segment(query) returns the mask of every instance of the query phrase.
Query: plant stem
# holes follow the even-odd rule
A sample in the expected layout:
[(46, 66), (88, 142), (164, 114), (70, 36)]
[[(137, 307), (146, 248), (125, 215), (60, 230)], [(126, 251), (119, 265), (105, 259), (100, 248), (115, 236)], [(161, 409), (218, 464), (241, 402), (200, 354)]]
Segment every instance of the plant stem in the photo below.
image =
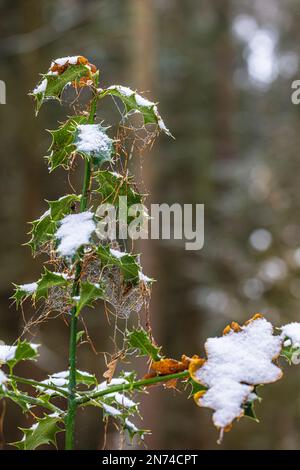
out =
[[(74, 444), (75, 418), (77, 408), (76, 395), (76, 349), (77, 329), (78, 317), (77, 319), (76, 305), (70, 310), (71, 320), (70, 330), (69, 351), (69, 383), (68, 388), (69, 392), (68, 407), (66, 422), (65, 450), (74, 450)], [(80, 203), (80, 212), (86, 211), (89, 195), (89, 190), (91, 182), (91, 163), (90, 159), (85, 159), (84, 176), (84, 180), (82, 190), (82, 195)], [(82, 264), (80, 259), (82, 254), (82, 250), (79, 250), (78, 255), (79, 258), (76, 265), (76, 271), (72, 291), (72, 297), (80, 295), (80, 277), (82, 268)], [(91, 105), (89, 119), (88, 121), (90, 125), (94, 122), (97, 102), (97, 97), (95, 96), (92, 101)]]
[(138, 381), (126, 384), (123, 384), (112, 386), (107, 387), (107, 389), (97, 392), (88, 394), (81, 398), (76, 399), (77, 405), (82, 405), (87, 403), (92, 400), (112, 393), (125, 391), (126, 390), (130, 390), (139, 389), (148, 386), (163, 382), (166, 382), (173, 379), (183, 379), (189, 376), (189, 371), (183, 371), (177, 373), (161, 376), (157, 376), (152, 378), (146, 379), (142, 379)]

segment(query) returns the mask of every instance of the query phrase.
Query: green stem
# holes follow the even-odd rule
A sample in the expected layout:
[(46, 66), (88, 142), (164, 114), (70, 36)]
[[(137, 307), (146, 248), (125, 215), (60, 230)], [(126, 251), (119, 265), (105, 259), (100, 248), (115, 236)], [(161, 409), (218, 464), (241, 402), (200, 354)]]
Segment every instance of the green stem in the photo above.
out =
[(152, 378), (146, 379), (142, 379), (138, 381), (126, 384), (111, 386), (107, 387), (107, 389), (98, 392), (87, 394), (84, 397), (76, 399), (77, 405), (82, 405), (88, 403), (88, 402), (111, 393), (120, 392), (127, 390), (131, 390), (144, 388), (144, 387), (157, 384), (157, 383), (166, 382), (173, 379), (183, 379), (189, 376), (189, 371), (183, 371), (177, 373), (161, 376), (157, 376)]
[[(74, 442), (75, 420), (77, 406), (76, 397), (76, 349), (77, 329), (78, 317), (77, 319), (76, 305), (70, 310), (71, 320), (70, 330), (69, 351), (69, 384), (68, 389), (69, 393), (68, 404), (68, 408), (66, 420), (66, 426), (65, 449), (70, 450), (74, 449)], [(85, 158), (84, 178), (81, 201), (80, 202), (80, 212), (86, 211), (89, 195), (89, 190), (91, 182), (91, 161)], [(73, 282), (72, 297), (80, 295), (80, 277), (82, 268), (82, 264), (80, 259), (82, 255), (82, 250), (79, 250), (74, 283)], [(97, 102), (97, 97), (95, 96), (92, 101), (91, 105), (89, 119), (88, 121), (90, 125), (94, 122)]]

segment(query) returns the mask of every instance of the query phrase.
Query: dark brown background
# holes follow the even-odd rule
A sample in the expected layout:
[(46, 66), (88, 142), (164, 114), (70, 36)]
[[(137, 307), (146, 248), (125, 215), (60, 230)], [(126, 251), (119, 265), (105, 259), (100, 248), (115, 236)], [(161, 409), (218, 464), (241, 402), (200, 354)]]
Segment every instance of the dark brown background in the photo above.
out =
[[(277, 325), (299, 318), (300, 281), (299, 226), (300, 177), (299, 140), (300, 108), (291, 103), (291, 82), (299, 77), (299, 38), (300, 5), (296, 0), (198, 0), (17, 0), (13, 2), (1, 0), (0, 77), (7, 84), (7, 104), (0, 106), (1, 169), (0, 174), (1, 206), (0, 261), (0, 339), (12, 343), (23, 328), (22, 314), (9, 305), (13, 282), (30, 282), (40, 274), (41, 259), (31, 260), (29, 248), (20, 246), (26, 241), (27, 222), (37, 217), (45, 208), (44, 199), (54, 199), (66, 191), (65, 175), (59, 171), (49, 176), (42, 158), (49, 144), (49, 137), (43, 128), (52, 128), (65, 114), (56, 103), (45, 106), (37, 120), (34, 116), (33, 105), (26, 93), (36, 85), (38, 73), (46, 71), (52, 58), (80, 53), (101, 67), (103, 84), (120, 83), (148, 92), (147, 97), (159, 100), (161, 112), (177, 141), (161, 137), (151, 155), (144, 163), (144, 179), (154, 202), (205, 203), (205, 248), (198, 252), (186, 252), (182, 243), (169, 241), (144, 243), (145, 272), (156, 278), (151, 312), (156, 339), (170, 356), (178, 357), (182, 354), (202, 353), (205, 337), (218, 334), (232, 318), (243, 323), (253, 312), (262, 311)], [(300, 441), (299, 369), (286, 367), (285, 380), (262, 389), (263, 403), (258, 406), (260, 425), (245, 419), (235, 425), (222, 444), (222, 449), (298, 449)], [(144, 426), (153, 428), (153, 435), (146, 440), (151, 449), (215, 449), (217, 434), (211, 423), (209, 410), (200, 409), (182, 395), (155, 388), (143, 401)], [(23, 367), (22, 372), (36, 377), (67, 368), (68, 331), (65, 325), (59, 318), (39, 328), (35, 340), (43, 344), (40, 364)], [(79, 416), (77, 424), (77, 447), (87, 449), (102, 446), (101, 413), (88, 410)], [(98, 350), (111, 349), (110, 330), (100, 309), (88, 313), (89, 325)], [(9, 404), (4, 427), (6, 441), (12, 441), (20, 436), (15, 426), (27, 424), (14, 406)], [(79, 368), (95, 371), (100, 378), (104, 370), (102, 355), (94, 356), (87, 346), (80, 350)], [(272, 235), (272, 244), (265, 251), (258, 251), (249, 240), (251, 233), (263, 227)], [(118, 448), (118, 438), (111, 433), (109, 446)]]

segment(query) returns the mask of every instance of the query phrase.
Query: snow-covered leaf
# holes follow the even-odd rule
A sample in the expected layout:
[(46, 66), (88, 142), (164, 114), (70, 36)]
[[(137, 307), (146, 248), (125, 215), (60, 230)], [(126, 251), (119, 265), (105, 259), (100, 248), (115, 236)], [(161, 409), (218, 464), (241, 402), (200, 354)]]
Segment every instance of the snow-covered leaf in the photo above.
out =
[(75, 255), (77, 250), (82, 246), (88, 244), (93, 233), (96, 227), (96, 223), (94, 221), (94, 214), (90, 210), (75, 214), (70, 214), (60, 221), (58, 230), (54, 234), (55, 238), (60, 241), (57, 247), (58, 255), (66, 257), (71, 257)]
[(74, 204), (80, 200), (80, 196), (73, 194), (68, 194), (54, 201), (47, 201), (49, 208), (40, 218), (31, 222), (32, 228), (30, 232), (31, 238), (27, 244), (31, 247), (33, 254), (35, 254), (37, 250), (47, 242), (52, 239), (57, 228), (57, 222), (63, 217), (68, 214), (72, 212)]
[(70, 168), (69, 167), (70, 160), (72, 153), (76, 150), (75, 139), (76, 131), (78, 125), (87, 124), (88, 119), (85, 115), (78, 116), (72, 116), (57, 129), (49, 131), (52, 137), (52, 141), (51, 145), (49, 149), (49, 155), (45, 156), (48, 161), (50, 172), (56, 169), (57, 167), (62, 166), (66, 169)]
[(79, 87), (83, 85), (93, 85), (98, 75), (98, 71), (88, 63), (87, 59), (81, 56), (76, 56), (72, 57), (68, 57), (54, 60), (50, 68), (47, 73), (43, 75), (41, 80), (31, 94), (36, 99), (36, 115), (43, 103), (50, 99), (60, 100), (63, 91), (67, 85), (72, 85), (76, 87)]
[(210, 338), (206, 341), (205, 346), (207, 357), (206, 361), (199, 362), (199, 367), (193, 367), (193, 360), (190, 366), (190, 372), (193, 379), (209, 389), (204, 393), (200, 392), (194, 396), (197, 404), (214, 410), (213, 419), (214, 423), (218, 428), (225, 429), (231, 424), (233, 420), (243, 415), (245, 411), (244, 407), (250, 400), (256, 385), (274, 382), (280, 379), (283, 371), (273, 362), (279, 355), (282, 347), (282, 337), (273, 335), (273, 326), (258, 313), (251, 320), (241, 327), (234, 322), (231, 327), (225, 329), (225, 333), (222, 337)]
[(17, 344), (13, 346), (0, 345), (0, 363), (7, 363), (10, 367), (14, 367), (18, 362), (25, 360), (35, 360), (39, 356), (37, 351), (39, 346), (38, 344), (31, 343), (26, 340), (18, 340)]
[(173, 137), (172, 135), (166, 126), (159, 113), (157, 108), (157, 104), (145, 98), (136, 92), (127, 87), (119, 85), (114, 85), (107, 88), (98, 90), (99, 98), (102, 98), (108, 95), (113, 96), (120, 98), (124, 105), (126, 113), (127, 114), (131, 112), (138, 112), (142, 114), (145, 124), (157, 124), (158, 128), (169, 136)]
[(103, 163), (112, 161), (113, 151), (113, 140), (106, 134), (107, 128), (101, 126), (101, 124), (88, 124), (84, 123), (80, 124), (76, 127), (75, 144), (77, 152), (86, 157), (91, 159), (95, 167), (101, 167)]

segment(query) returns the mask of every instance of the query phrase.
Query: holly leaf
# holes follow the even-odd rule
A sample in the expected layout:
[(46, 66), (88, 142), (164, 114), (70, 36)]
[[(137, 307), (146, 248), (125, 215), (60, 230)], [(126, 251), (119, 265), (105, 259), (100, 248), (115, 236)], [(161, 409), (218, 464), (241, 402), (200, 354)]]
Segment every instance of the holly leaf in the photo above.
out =
[(48, 444), (52, 444), (57, 447), (56, 441), (56, 437), (57, 433), (62, 432), (62, 428), (58, 426), (58, 423), (63, 423), (63, 420), (59, 417), (49, 415), (37, 420), (39, 421), (30, 428), (20, 428), (24, 434), (22, 440), (11, 444), (18, 448), (20, 450), (34, 450), (42, 445)]
[(78, 315), (85, 306), (92, 306), (93, 302), (99, 299), (105, 299), (105, 294), (103, 288), (98, 284), (87, 282), (82, 282), (81, 284), (80, 295), (78, 301), (76, 298), (76, 315)]
[[(12, 358), (6, 361), (9, 367), (13, 367), (18, 363), (25, 360), (35, 360), (38, 356), (38, 352), (37, 352), (39, 345), (37, 344), (27, 342), (29, 341), (23, 340), (25, 341), (18, 340), (14, 354)], [(14, 348), (14, 346), (11, 347)]]
[(137, 261), (137, 255), (126, 253), (121, 256), (114, 254), (114, 250), (110, 250), (109, 246), (104, 246), (100, 245), (97, 249), (97, 253), (99, 258), (104, 266), (119, 266), (120, 270), (123, 275), (125, 281), (136, 285), (139, 281), (139, 277), (140, 267)]
[(51, 130), (49, 131), (52, 137), (52, 142), (50, 147), (48, 151), (50, 153), (45, 157), (48, 161), (49, 168), (50, 172), (54, 171), (57, 167), (62, 166), (66, 169), (70, 168), (69, 167), (69, 161), (72, 153), (76, 150), (75, 142), (76, 129), (79, 124), (86, 124), (88, 120), (87, 116), (82, 115), (80, 116), (72, 116), (56, 130)]
[(56, 286), (67, 286), (70, 284), (69, 282), (64, 275), (57, 273), (52, 272), (47, 269), (48, 268), (44, 268), (44, 272), (41, 278), (37, 283), (37, 288), (34, 294), (34, 298), (35, 300), (39, 300), (41, 298), (47, 298), (49, 289)]
[(115, 205), (117, 208), (119, 205), (118, 196), (127, 196), (128, 205), (131, 206), (134, 204), (141, 204), (144, 196), (137, 192), (134, 187), (131, 183), (129, 178), (126, 175), (125, 177), (117, 173), (106, 170), (103, 171), (99, 171), (94, 174), (94, 178), (98, 186), (93, 192), (100, 194), (101, 196), (102, 203), (109, 203)]
[(97, 381), (95, 375), (84, 371), (76, 370), (76, 380), (77, 384), (83, 384), (88, 386), (97, 385)]
[(56, 75), (47, 73), (42, 75), (42, 79), (30, 95), (32, 95), (36, 102), (36, 113), (37, 115), (43, 103), (51, 99), (60, 101), (62, 93), (66, 86), (72, 84), (76, 87), (79, 83), (81, 78), (86, 77), (94, 81), (99, 72), (92, 73), (89, 66), (86, 64), (79, 63), (79, 64), (69, 64), (63, 73)]
[(132, 349), (137, 350), (139, 356), (146, 356), (150, 357), (154, 361), (158, 361), (162, 359), (160, 352), (162, 347), (158, 347), (153, 341), (148, 332), (147, 332), (142, 328), (135, 329), (131, 331), (127, 331), (127, 343), (129, 348)]
[(49, 208), (40, 218), (31, 222), (32, 228), (30, 232), (31, 238), (27, 244), (31, 247), (33, 254), (35, 254), (38, 249), (52, 238), (57, 228), (57, 222), (66, 215), (72, 212), (72, 207), (76, 202), (80, 201), (80, 196), (73, 194), (69, 194), (62, 197), (55, 201), (47, 201)]
[(108, 95), (113, 96), (120, 98), (124, 105), (125, 109), (127, 115), (132, 112), (138, 112), (142, 114), (144, 122), (144, 124), (157, 124), (160, 130), (166, 133), (167, 135), (172, 137), (172, 135), (165, 125), (165, 124), (160, 115), (157, 108), (157, 104), (146, 99), (140, 95), (136, 92), (126, 87), (118, 85), (113, 85), (108, 88), (99, 90), (99, 98), (102, 98)]

